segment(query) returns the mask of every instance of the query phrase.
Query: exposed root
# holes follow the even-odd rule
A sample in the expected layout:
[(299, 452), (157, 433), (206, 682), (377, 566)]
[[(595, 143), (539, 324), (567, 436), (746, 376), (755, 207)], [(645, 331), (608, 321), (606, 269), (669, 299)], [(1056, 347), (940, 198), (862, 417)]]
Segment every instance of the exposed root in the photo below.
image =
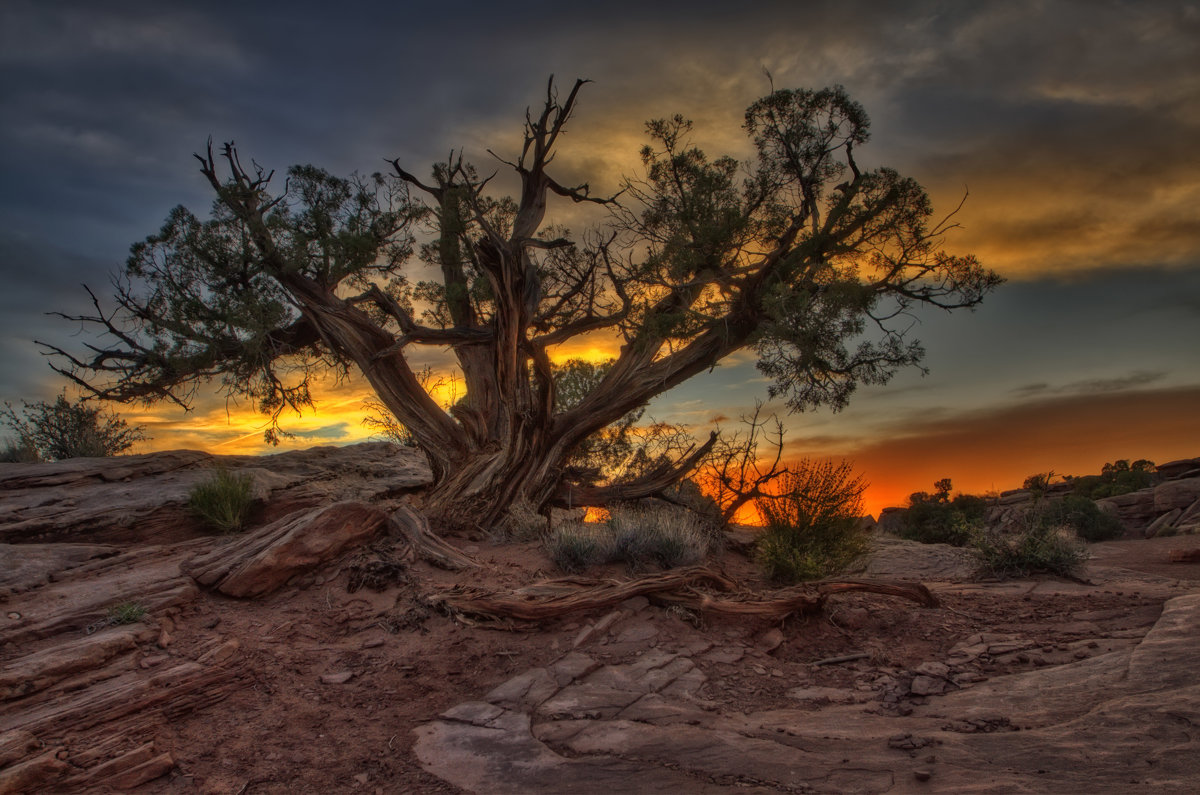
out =
[(829, 595), (855, 591), (877, 593), (909, 599), (927, 607), (936, 606), (938, 602), (923, 584), (860, 580), (832, 581), (783, 589), (765, 594), (737, 593), (737, 584), (720, 573), (704, 567), (693, 567), (624, 581), (577, 578), (560, 578), (533, 584), (509, 593), (494, 593), (461, 585), (430, 595), (425, 603), (455, 617), (503, 623), (508, 620), (540, 621), (574, 613), (608, 608), (634, 596), (645, 595), (658, 602), (720, 615), (781, 618), (793, 613), (820, 611)]
[(392, 522), (402, 533), (412, 547), (417, 556), (441, 568), (453, 571), (459, 571), (483, 567), (482, 563), (449, 544), (432, 532), (426, 519), (420, 514), (408, 507), (402, 505), (391, 514)]

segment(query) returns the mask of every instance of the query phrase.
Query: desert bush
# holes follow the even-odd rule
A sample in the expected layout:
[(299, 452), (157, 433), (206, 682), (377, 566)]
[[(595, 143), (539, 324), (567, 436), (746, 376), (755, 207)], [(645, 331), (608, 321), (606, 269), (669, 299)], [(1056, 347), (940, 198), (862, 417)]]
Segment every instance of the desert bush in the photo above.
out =
[(1023, 523), (1023, 527), (1018, 533), (1005, 533), (994, 528), (975, 533), (971, 545), (982, 573), (1003, 577), (1018, 577), (1037, 572), (1042, 572), (1071, 577), (1075, 576), (1088, 557), (1086, 549), (1070, 527), (1049, 523), (1029, 514)]
[(755, 504), (767, 524), (756, 546), (756, 558), (773, 580), (791, 583), (820, 578), (839, 571), (867, 550), (867, 538), (860, 525), (866, 483), (852, 472), (850, 464), (802, 460), (790, 468), (779, 480), (780, 494), (767, 498), (759, 498)]
[(525, 501), (516, 501), (508, 508), (495, 534), (500, 540), (530, 541), (541, 537), (547, 532), (549, 522), (546, 517), (538, 513), (534, 507)]
[(1144, 459), (1136, 460), (1132, 463), (1123, 459), (1115, 462), (1106, 463), (1103, 467), (1100, 475), (1085, 476), (1073, 479), (1074, 491), (1076, 495), (1094, 500), (1106, 497), (1117, 496), (1150, 487), (1154, 484), (1154, 462)]
[(611, 554), (612, 541), (606, 527), (602, 525), (590, 526), (582, 522), (567, 522), (556, 527), (547, 535), (544, 545), (553, 563), (561, 570), (567, 573), (578, 573), (592, 567), (607, 562)]
[(249, 476), (234, 474), (223, 468), (218, 468), (210, 479), (196, 485), (190, 492), (188, 505), (191, 512), (211, 527), (224, 533), (232, 533), (244, 528), (254, 501), (252, 494), (253, 479)]
[(623, 562), (633, 569), (644, 568), (652, 564), (665, 569), (698, 563), (719, 545), (720, 535), (711, 518), (683, 508), (671, 506), (641, 507), (621, 507), (612, 509), (607, 525), (612, 538), (610, 562)]
[(1102, 541), (1114, 539), (1123, 536), (1125, 528), (1117, 518), (1101, 509), (1094, 500), (1072, 493), (1062, 499), (1048, 502), (1036, 508), (1037, 520), (1043, 524), (1068, 527), (1074, 531), (1076, 535), (1088, 541)]
[(64, 393), (59, 395), (54, 403), (37, 402), (32, 404), (24, 402), (20, 414), (8, 403), (0, 412), (0, 421), (9, 426), (17, 435), (16, 445), (10, 445), (10, 450), (36, 453), (36, 460), (54, 461), (80, 457), (106, 457), (121, 454), (146, 437), (141, 426), (130, 427), (125, 420), (95, 404), (89, 404), (83, 400), (69, 401)]
[(28, 440), (20, 439), (14, 441), (9, 439), (0, 451), (0, 463), (36, 463), (42, 460), (37, 450)]
[(901, 537), (923, 543), (945, 543), (963, 547), (970, 542), (973, 534), (984, 524), (988, 504), (984, 498), (966, 494), (960, 494), (950, 499), (950, 479), (943, 479), (936, 483), (937, 492), (933, 495), (921, 492), (911, 495), (909, 508), (905, 513), (898, 533)]

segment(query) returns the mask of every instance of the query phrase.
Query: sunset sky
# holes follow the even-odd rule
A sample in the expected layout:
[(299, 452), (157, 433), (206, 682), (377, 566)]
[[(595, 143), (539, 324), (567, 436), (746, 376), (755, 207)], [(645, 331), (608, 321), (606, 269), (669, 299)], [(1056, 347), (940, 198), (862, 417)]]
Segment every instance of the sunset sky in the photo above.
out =
[[(684, 2), (579, 4), (464, 2), (88, 2), (7, 0), (0, 9), (0, 270), (0, 401), (50, 399), (64, 386), (33, 345), (34, 338), (77, 349), (84, 340), (71, 325), (43, 313), (87, 311), (85, 282), (103, 296), (132, 243), (155, 231), (175, 203), (203, 213), (212, 199), (191, 155), (211, 137), (231, 141), (270, 169), (311, 162), (338, 174), (379, 170), (393, 157), (420, 176), (453, 148), (490, 171), (489, 147), (502, 155), (518, 148), (525, 107), (540, 102), (548, 75), (591, 78), (555, 163), (561, 183), (588, 181), (596, 193), (615, 193), (623, 175), (636, 173), (645, 120), (679, 112), (695, 120), (698, 142), (711, 154), (747, 155), (740, 117), (748, 104), (775, 87), (844, 86), (872, 118), (872, 140), (857, 156), (865, 165), (894, 167), (924, 184), (943, 213), (969, 194), (947, 248), (974, 254), (1009, 280), (975, 311), (919, 316), (929, 375), (906, 371), (887, 386), (860, 389), (846, 411), (786, 415), (789, 454), (851, 458), (872, 485), (867, 506), (873, 513), (949, 476), (958, 491), (1006, 490), (1036, 471), (1085, 474), (1118, 457), (1166, 460), (1200, 455), (1200, 5), (1187, 2), (1036, 2)], [(121, 409), (154, 437), (143, 449), (199, 447), (217, 452), (274, 452), (261, 443), (262, 418), (212, 392), (189, 414), (162, 406)], [(767, 393), (749, 352), (659, 398), (648, 413), (705, 431), (716, 417), (737, 418)], [(362, 439), (363, 390), (354, 381), (321, 389), (317, 412), (284, 421), (297, 447)], [(604, 355), (610, 343), (599, 338), (560, 354)]]

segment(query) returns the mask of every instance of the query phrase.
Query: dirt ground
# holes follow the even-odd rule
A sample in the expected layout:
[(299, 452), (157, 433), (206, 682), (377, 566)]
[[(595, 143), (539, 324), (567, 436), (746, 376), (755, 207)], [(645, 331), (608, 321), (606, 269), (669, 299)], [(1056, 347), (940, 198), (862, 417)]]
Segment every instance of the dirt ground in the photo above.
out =
[[(144, 649), (145, 657), (193, 658), (233, 637), (240, 645), (237, 664), (242, 685), (226, 700), (173, 721), (155, 740), (177, 760), (175, 770), (138, 791), (224, 793), (459, 792), (455, 787), (423, 771), (411, 752), (414, 728), (459, 703), (476, 697), (527, 668), (545, 665), (568, 651), (597, 615), (574, 616), (537, 626), (505, 630), (465, 625), (427, 611), (414, 599), (419, 592), (456, 582), (456, 575), (414, 563), (381, 590), (349, 588), (354, 565), (387, 556), (386, 547), (354, 554), (315, 578), (308, 588), (288, 590), (263, 601), (237, 600), (207, 593), (168, 616), (171, 638), (168, 649)], [(1036, 640), (1036, 649), (988, 658), (971, 671), (975, 681), (1025, 668), (1072, 662), (1096, 651), (1072, 642), (1081, 623), (1106, 630), (1145, 629), (1156, 621), (1166, 597), (1164, 589), (1147, 589), (1119, 575), (1123, 571), (1152, 575), (1177, 588), (1200, 582), (1200, 564), (1167, 564), (1167, 550), (1200, 544), (1192, 538), (1114, 541), (1093, 546), (1093, 564), (1108, 567), (1093, 583), (1068, 583), (1067, 592), (1043, 592), (1034, 579), (998, 589), (957, 586), (935, 589), (942, 606), (928, 609), (877, 594), (836, 597), (822, 615), (792, 617), (780, 622), (711, 619), (674, 608), (654, 608), (660, 642), (697, 638), (722, 647), (741, 646), (747, 651), (739, 660), (707, 662), (705, 697), (729, 709), (748, 711), (778, 705), (797, 686), (862, 691), (866, 707), (905, 712), (909, 701), (872, 690), (872, 683), (940, 658), (974, 632), (1013, 633)], [(523, 585), (554, 573), (537, 544), (495, 545), (459, 542), (490, 566), (485, 575), (471, 575), (472, 585), (498, 589)], [(766, 587), (746, 557), (729, 551), (717, 564), (728, 575), (752, 588)], [(635, 652), (619, 639), (589, 638), (579, 646), (604, 662), (620, 662)], [(857, 653), (866, 657), (845, 663), (814, 665), (818, 661)]]

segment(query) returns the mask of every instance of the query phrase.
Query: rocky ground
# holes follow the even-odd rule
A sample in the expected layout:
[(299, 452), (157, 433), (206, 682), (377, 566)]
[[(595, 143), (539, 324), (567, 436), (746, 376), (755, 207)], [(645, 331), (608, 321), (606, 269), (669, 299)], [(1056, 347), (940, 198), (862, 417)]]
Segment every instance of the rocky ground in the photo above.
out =
[[(608, 609), (502, 630), (432, 612), (422, 597), (461, 582), (502, 592), (554, 574), (537, 545), (454, 540), (484, 565), (466, 575), (436, 568), (406, 553), (407, 541), (391, 524), (292, 573), (277, 587), (256, 586), (264, 551), (245, 541), (196, 535), (181, 516), (181, 497), (208, 461), (156, 470), (181, 486), (138, 490), (135, 470), (114, 482), (142, 497), (124, 518), (80, 519), (88, 500), (45, 489), (56, 477), (103, 494), (102, 468), (0, 472), (0, 531), (11, 543), (0, 547), (0, 792), (288, 793), (375, 792), (1065, 792), (1194, 791), (1200, 779), (1200, 685), (1192, 672), (1200, 647), (1200, 563), (1167, 563), (1168, 550), (1200, 545), (1191, 537), (1124, 540), (1095, 545), (1085, 580), (979, 581), (958, 549), (878, 538), (860, 577), (922, 579), (941, 603), (932, 609), (874, 593), (832, 597), (823, 613), (776, 620), (719, 618), (637, 597)], [(348, 493), (362, 504), (359, 527), (398, 504), (421, 482), (421, 473), (372, 468), (351, 450), (332, 467), (354, 481), (349, 493), (321, 474), (320, 456), (291, 460), (321, 491), (305, 491), (303, 476), (260, 482), (266, 512), (274, 499), (315, 507)], [(725, 575), (753, 589), (765, 588), (747, 558), (730, 550), (716, 563)], [(147, 608), (144, 616), (129, 624), (111, 624), (107, 609), (126, 601)], [(212, 560), (229, 559), (237, 544), (245, 565), (213, 575)], [(266, 590), (257, 598), (229, 596), (220, 589)], [(152, 529), (149, 540), (138, 541), (139, 520)], [(313, 550), (291, 543), (294, 561)]]

